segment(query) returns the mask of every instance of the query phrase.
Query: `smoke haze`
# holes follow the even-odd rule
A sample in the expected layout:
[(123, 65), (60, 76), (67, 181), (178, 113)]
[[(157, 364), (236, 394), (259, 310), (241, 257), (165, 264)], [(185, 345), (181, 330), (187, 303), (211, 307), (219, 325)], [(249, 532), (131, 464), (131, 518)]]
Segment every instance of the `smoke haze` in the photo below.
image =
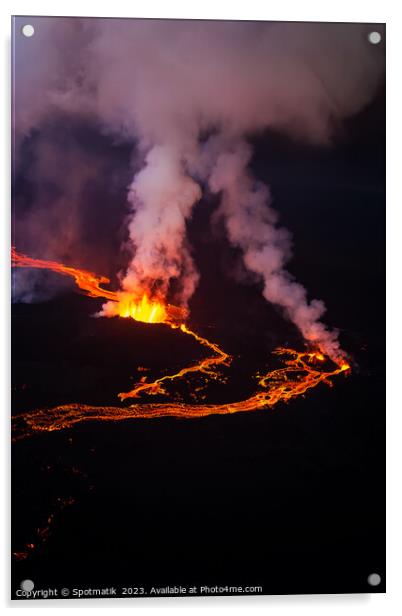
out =
[[(320, 320), (326, 309), (320, 300), (309, 301), (306, 289), (289, 275), (285, 268), (291, 256), (291, 239), (272, 207), (269, 188), (251, 176), (252, 138), (269, 127), (310, 143), (329, 144), (338, 124), (367, 105), (384, 78), (384, 47), (371, 45), (366, 38), (373, 25), (280, 23), (36, 18), (31, 20), (37, 34), (26, 40), (16, 31), (14, 124), (15, 136), (15, 164), (18, 168), (20, 144), (53, 113), (97, 120), (102, 131), (116, 139), (136, 144), (135, 170), (127, 191), (130, 264), (121, 275), (122, 290), (137, 293), (147, 291), (166, 297), (174, 291), (174, 300), (186, 306), (196, 287), (198, 275), (186, 233), (187, 224), (206, 187), (221, 197), (217, 215), (222, 217), (230, 243), (241, 249), (246, 268), (262, 280), (265, 299), (281, 307), (288, 318), (297, 326), (306, 341), (319, 346), (333, 357), (340, 354), (336, 332), (329, 331)], [(77, 171), (58, 210), (64, 232), (55, 235), (55, 243), (74, 254), (76, 194), (95, 170), (77, 155)], [(40, 165), (37, 174), (60, 174), (60, 165)], [(32, 232), (38, 243), (46, 231), (39, 216)], [(45, 142), (37, 155), (39, 160), (55, 159)]]

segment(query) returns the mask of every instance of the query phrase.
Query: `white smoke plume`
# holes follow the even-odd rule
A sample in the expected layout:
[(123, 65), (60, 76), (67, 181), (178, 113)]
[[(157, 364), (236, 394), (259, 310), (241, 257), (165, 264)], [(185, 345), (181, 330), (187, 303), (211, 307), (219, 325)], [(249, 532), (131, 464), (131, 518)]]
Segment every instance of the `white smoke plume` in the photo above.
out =
[(135, 258), (131, 263), (123, 280), (123, 286), (126, 291), (142, 293), (151, 288), (153, 284), (160, 282), (159, 292), (166, 298), (168, 292), (168, 281), (178, 278), (182, 280), (181, 296), (185, 304), (194, 291), (198, 278), (186, 240), (186, 221), (189, 217), (193, 206), (201, 198), (201, 188), (183, 170), (179, 151), (172, 147), (159, 145), (153, 147), (147, 154), (145, 166), (135, 177), (129, 189), (128, 198), (135, 213), (129, 224), (129, 235), (136, 249)]
[[(45, 20), (38, 18), (34, 24), (36, 31), (46, 22), (46, 35), (36, 41), (35, 64), (40, 67), (40, 57), (48, 55), (50, 31), (53, 41), (57, 30), (57, 53), (53, 56), (50, 77), (37, 71), (29, 86), (35, 93), (31, 114), (26, 111), (27, 85), (21, 86), (16, 80), (15, 129), (21, 125), (26, 134), (52, 108), (83, 116), (97, 117), (105, 132), (136, 142), (146, 162), (127, 189), (131, 210), (129, 230), (132, 259), (122, 278), (122, 289), (132, 292), (148, 289), (166, 296), (174, 281), (179, 289), (179, 301), (186, 305), (196, 286), (197, 275), (186, 236), (186, 224), (202, 194), (199, 182), (207, 183), (212, 191), (222, 195), (220, 207), (230, 242), (242, 250), (246, 267), (264, 280), (264, 298), (282, 307), (307, 341), (317, 345), (334, 357), (340, 352), (335, 332), (328, 331), (320, 320), (325, 308), (321, 301), (309, 301), (304, 287), (292, 279), (284, 268), (291, 255), (289, 234), (277, 225), (277, 216), (270, 206), (269, 189), (253, 179), (249, 165), (252, 155), (250, 139), (268, 127), (313, 143), (328, 143), (336, 124), (357, 112), (369, 102), (384, 77), (384, 47), (371, 45), (366, 37), (374, 25), (278, 23), (60, 19)], [(28, 46), (25, 41), (17, 59), (29, 65)], [(70, 48), (64, 55), (59, 49), (64, 39)], [(208, 133), (214, 135), (205, 142), (200, 137)], [(57, 80), (53, 77), (57, 60)], [(375, 28), (384, 34), (382, 25)]]
[(308, 304), (306, 288), (294, 281), (290, 275), (284, 268), (291, 255), (290, 236), (286, 229), (277, 226), (278, 217), (276, 212), (269, 207), (270, 197), (266, 186), (255, 181), (246, 169), (252, 154), (250, 147), (242, 141), (228, 151), (220, 153), (209, 179), (209, 184), (213, 192), (222, 192), (221, 212), (224, 217), (228, 236), (232, 244), (241, 248), (243, 252), (244, 262), (247, 268), (261, 277), (264, 283), (263, 296), (270, 302), (283, 308), (285, 313), (298, 328), (306, 341), (315, 347), (319, 347), (332, 357), (340, 357), (341, 353), (336, 332), (328, 330), (319, 320), (325, 311), (323, 301), (313, 300)]

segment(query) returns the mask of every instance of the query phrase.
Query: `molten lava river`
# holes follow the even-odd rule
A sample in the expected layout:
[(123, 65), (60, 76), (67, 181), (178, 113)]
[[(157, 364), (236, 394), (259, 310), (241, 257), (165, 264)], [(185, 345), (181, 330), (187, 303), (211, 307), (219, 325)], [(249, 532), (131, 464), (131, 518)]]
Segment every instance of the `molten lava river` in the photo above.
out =
[(253, 394), (246, 399), (235, 402), (219, 404), (207, 404), (202, 401), (192, 404), (183, 401), (145, 402), (143, 397), (157, 394), (167, 395), (164, 385), (193, 373), (200, 373), (208, 380), (226, 381), (222, 369), (229, 368), (232, 358), (217, 344), (201, 336), (187, 326), (186, 321), (188, 314), (186, 310), (166, 303), (163, 299), (145, 294), (137, 295), (124, 291), (112, 291), (102, 287), (109, 283), (109, 279), (85, 270), (77, 269), (57, 262), (35, 259), (17, 252), (13, 247), (12, 252), (12, 267), (45, 269), (73, 278), (77, 286), (88, 296), (107, 300), (98, 316), (124, 318), (130, 318), (147, 323), (161, 323), (195, 339), (198, 343), (210, 351), (209, 356), (172, 374), (162, 376), (151, 382), (144, 379), (132, 389), (117, 394), (121, 401), (131, 401), (127, 406), (96, 406), (74, 403), (22, 413), (13, 418), (13, 428), (15, 441), (40, 432), (49, 432), (68, 428), (79, 422), (96, 420), (113, 421), (141, 418), (155, 418), (169, 416), (188, 419), (215, 414), (228, 414), (270, 408), (282, 401), (286, 402), (307, 392), (321, 383), (332, 386), (333, 378), (340, 374), (350, 374), (351, 367), (344, 358), (329, 358), (319, 349), (310, 349), (299, 351), (288, 348), (279, 348), (274, 352), (282, 362), (282, 367), (264, 374), (254, 375), (258, 386)]

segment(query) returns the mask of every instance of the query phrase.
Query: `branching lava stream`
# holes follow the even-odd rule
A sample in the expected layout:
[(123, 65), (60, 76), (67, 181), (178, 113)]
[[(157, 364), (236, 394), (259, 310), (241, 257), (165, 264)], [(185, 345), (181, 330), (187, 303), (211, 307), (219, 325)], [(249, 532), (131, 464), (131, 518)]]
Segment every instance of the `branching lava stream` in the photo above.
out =
[[(331, 386), (333, 377), (350, 373), (351, 367), (344, 358), (330, 359), (319, 349), (301, 352), (286, 348), (279, 348), (275, 352), (283, 361), (283, 367), (256, 376), (260, 390), (244, 400), (222, 404), (190, 404), (183, 402), (137, 403), (126, 406), (93, 406), (77, 403), (36, 410), (18, 415), (13, 418), (14, 438), (18, 440), (39, 432), (48, 432), (69, 428), (77, 423), (91, 420), (116, 421), (140, 418), (146, 419), (170, 416), (180, 418), (197, 418), (215, 414), (230, 414), (272, 407), (281, 401), (288, 401), (307, 392), (321, 383)], [(81, 270), (52, 261), (38, 260), (19, 253), (13, 247), (12, 254), (12, 266), (47, 269), (73, 278), (78, 287), (88, 296), (108, 299), (101, 315), (129, 318), (149, 323), (162, 323), (194, 338), (199, 343), (215, 354), (183, 369), (172, 375), (165, 375), (150, 383), (140, 382), (130, 391), (118, 394), (120, 399), (138, 398), (143, 394), (166, 394), (165, 383), (192, 373), (202, 373), (210, 379), (221, 379), (219, 369), (230, 364), (232, 358), (217, 345), (188, 328), (184, 321), (187, 315), (187, 310), (166, 303), (160, 298), (154, 298), (146, 294), (139, 296), (123, 291), (111, 291), (99, 286), (109, 283), (108, 279), (85, 270)]]

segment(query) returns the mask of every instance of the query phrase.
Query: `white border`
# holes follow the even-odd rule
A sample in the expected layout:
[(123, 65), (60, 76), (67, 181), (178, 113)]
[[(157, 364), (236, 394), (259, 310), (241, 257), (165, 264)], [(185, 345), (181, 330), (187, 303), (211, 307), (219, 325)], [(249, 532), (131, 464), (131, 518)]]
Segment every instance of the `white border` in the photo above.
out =
[[(3, 60), (1, 64), (2, 76), (1, 117), (3, 121), (3, 138), (0, 167), (2, 184), (5, 188), (1, 224), (2, 241), (0, 253), (2, 258), (0, 308), (2, 335), (1, 391), (3, 395), (2, 447), (1, 452), (4, 462), (2, 510), (3, 545), (0, 574), (3, 606), (19, 611), (28, 608), (34, 610), (68, 608), (76, 613), (86, 609), (106, 609), (113, 611), (120, 607), (130, 608), (136, 612), (151, 614), (161, 610), (168, 614), (178, 611), (220, 613), (243, 614), (245, 609), (256, 613), (312, 615), (319, 614), (370, 615), (402, 613), (401, 587), (402, 583), (401, 549), (402, 545), (401, 468), (401, 350), (401, 280), (400, 265), (402, 261), (400, 252), (402, 225), (401, 172), (401, 149), (402, 141), (400, 117), (402, 113), (401, 80), (402, 42), (400, 5), (394, 0), (369, 1), (361, 0), (334, 0), (330, 3), (308, 0), (282, 0), (277, 3), (248, 0), (244, 3), (222, 2), (207, 0), (198, 3), (174, 0), (143, 3), (116, 0), (106, 3), (73, 0), (63, 3), (41, 0), (34, 2), (5, 0), (1, 5), (1, 19)], [(9, 252), (10, 156), (9, 121), (10, 95), (10, 18), (11, 14), (22, 15), (74, 15), (128, 17), (148, 17), (287, 20), (292, 21), (334, 21), (387, 22), (387, 303), (388, 423), (387, 464), (388, 504), (387, 521), (387, 594), (368, 595), (294, 596), (136, 600), (109, 600), (19, 602), (9, 603), (9, 573), (8, 556), (9, 534), (9, 443), (8, 426), (9, 396)]]

